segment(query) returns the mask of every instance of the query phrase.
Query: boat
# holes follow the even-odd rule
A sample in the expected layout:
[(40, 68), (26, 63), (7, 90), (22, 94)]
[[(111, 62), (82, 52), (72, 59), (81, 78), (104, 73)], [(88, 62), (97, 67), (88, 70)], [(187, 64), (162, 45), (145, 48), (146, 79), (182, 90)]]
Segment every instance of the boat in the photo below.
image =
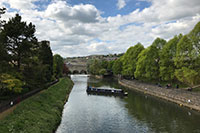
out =
[(121, 89), (105, 89), (92, 87), (88, 86), (86, 90), (88, 94), (95, 94), (99, 95), (97, 94), (108, 95), (117, 95), (122, 96), (126, 96), (129, 94), (127, 92), (123, 92), (125, 91)]

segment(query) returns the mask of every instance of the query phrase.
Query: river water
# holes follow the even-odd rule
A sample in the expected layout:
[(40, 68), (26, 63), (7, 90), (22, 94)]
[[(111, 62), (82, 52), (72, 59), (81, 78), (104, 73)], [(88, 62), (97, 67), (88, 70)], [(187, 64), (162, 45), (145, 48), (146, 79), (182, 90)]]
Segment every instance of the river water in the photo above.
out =
[[(164, 101), (154, 97), (137, 92), (128, 90), (119, 85), (115, 80), (111, 79), (107, 79), (99, 80), (92, 78), (90, 78), (85, 75), (72, 75), (71, 78), (74, 82), (74, 86), (70, 94), (68, 101), (64, 107), (61, 123), (56, 132), (57, 133), (145, 133), (158, 132), (181, 133), (200, 133), (200, 113), (179, 106), (175, 104)], [(103, 95), (88, 95), (86, 91), (87, 85), (93, 86), (101, 88), (123, 88), (130, 94), (126, 97), (102, 96)]]

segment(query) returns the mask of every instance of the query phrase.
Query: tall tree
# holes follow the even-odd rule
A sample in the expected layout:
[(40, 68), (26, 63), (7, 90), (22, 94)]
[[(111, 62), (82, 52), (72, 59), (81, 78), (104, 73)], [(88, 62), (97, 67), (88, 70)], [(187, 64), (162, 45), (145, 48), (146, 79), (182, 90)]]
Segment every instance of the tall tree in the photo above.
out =
[(64, 63), (63, 58), (58, 54), (57, 54), (53, 56), (53, 68), (54, 76), (57, 78), (61, 77), (63, 75), (63, 71)]
[(88, 65), (89, 65), (89, 71), (90, 73), (95, 75), (99, 75), (99, 71), (102, 69), (102, 65), (100, 61), (95, 59), (96, 60), (91, 60)]
[(1, 33), (1, 38), (2, 36), (1, 42), (6, 48), (8, 52), (11, 57), (10, 62), (20, 70), (22, 62), (23, 63), (27, 63), (29, 61), (27, 60), (32, 54), (32, 50), (36, 48), (34, 47), (37, 47), (37, 40), (34, 34), (35, 32), (35, 26), (31, 23), (27, 24), (26, 22), (23, 22), (21, 16), (18, 15), (20, 14), (15, 14), (17, 15), (13, 18), (9, 19), (9, 20), (3, 27), (3, 29)]
[(152, 46), (155, 46), (159, 51), (163, 49), (163, 48), (166, 43), (166, 41), (164, 39), (160, 38), (156, 38), (152, 44)]
[(176, 69), (174, 62), (174, 60), (176, 56), (176, 51), (177, 45), (179, 41), (182, 37), (181, 33), (179, 36), (176, 36), (167, 42), (161, 51), (160, 56), (160, 63), (159, 61), (160, 69), (160, 76), (162, 80), (167, 81), (173, 81), (175, 77), (175, 67)]
[(136, 69), (136, 63), (138, 59), (138, 56), (144, 48), (142, 44), (140, 43), (139, 43), (134, 46), (129, 48), (125, 54), (123, 55), (121, 59), (122, 63), (122, 75), (125, 76), (129, 76), (133, 77), (134, 75), (134, 73)]
[(121, 74), (122, 68), (122, 61), (120, 59), (116, 59), (118, 60), (115, 60), (113, 65), (112, 68), (114, 74), (116, 75)]
[[(2, 28), (5, 22), (4, 20), (0, 20), (0, 54), (1, 52), (0, 61), (0, 66), (1, 70), (0, 68), (0, 73), (5, 72), (7, 69), (9, 65), (8, 63), (9, 57), (5, 46), (3, 45), (2, 40), (3, 39), (2, 32)], [(0, 8), (0, 17), (1, 19), (1, 15), (4, 14), (6, 9), (4, 8)]]
[(156, 50), (158, 50), (155, 46), (151, 46), (147, 48), (140, 53), (138, 57), (138, 62), (136, 64), (136, 69), (135, 74), (134, 72), (136, 78), (142, 80), (146, 81), (151, 80), (155, 80), (159, 79), (159, 74), (158, 57), (158, 51)]
[(46, 81), (48, 82), (52, 79), (53, 73), (53, 56), (50, 46), (50, 42), (48, 41), (43, 41), (39, 43), (39, 58), (41, 61), (44, 66), (45, 64), (46, 70), (46, 75), (45, 73)]
[(140, 53), (138, 57), (138, 62), (137, 60), (136, 66), (135, 77), (141, 80), (150, 80), (148, 81), (155, 80), (159, 80), (159, 68), (160, 54), (162, 49), (166, 43), (166, 41), (164, 39), (156, 38), (150, 47), (147, 48)]
[(178, 44), (177, 46), (177, 50), (176, 55), (175, 64), (177, 68), (175, 72), (175, 74), (179, 81), (186, 83), (191, 86), (193, 86), (200, 83), (200, 44), (200, 21), (189, 34), (182, 37), (182, 38)]
[[(3, 15), (5, 13), (6, 9), (7, 8), (0, 8), (0, 19), (2, 14)], [(0, 31), (2, 27), (5, 22), (4, 20), (0, 20)]]

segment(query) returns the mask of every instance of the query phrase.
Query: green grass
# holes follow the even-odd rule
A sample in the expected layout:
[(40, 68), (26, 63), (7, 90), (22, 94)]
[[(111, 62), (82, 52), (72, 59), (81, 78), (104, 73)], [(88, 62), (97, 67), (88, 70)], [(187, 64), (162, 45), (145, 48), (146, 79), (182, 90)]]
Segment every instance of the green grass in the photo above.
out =
[(64, 104), (67, 97), (70, 92), (73, 85), (72, 81), (68, 78), (62, 78), (58, 83), (50, 87), (46, 90), (40, 93), (35, 95), (20, 103), (14, 111), (2, 120), (0, 122), (0, 132), (5, 133), (11, 132), (14, 133), (50, 133), (55, 131), (61, 120), (61, 117)]

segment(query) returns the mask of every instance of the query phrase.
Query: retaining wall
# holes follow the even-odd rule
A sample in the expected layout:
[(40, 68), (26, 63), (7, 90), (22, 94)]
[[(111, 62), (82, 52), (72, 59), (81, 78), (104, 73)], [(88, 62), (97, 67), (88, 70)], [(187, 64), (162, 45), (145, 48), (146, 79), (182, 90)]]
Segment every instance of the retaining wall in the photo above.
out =
[(144, 83), (134, 80), (126, 80), (124, 79), (120, 80), (119, 78), (118, 83), (133, 90), (139, 91), (144, 93), (147, 94), (161, 98), (178, 104), (181, 106), (184, 106), (195, 110), (200, 111), (200, 93), (190, 92), (185, 90), (179, 89), (175, 89), (171, 88), (167, 89), (162, 87), (157, 87), (159, 86)]

